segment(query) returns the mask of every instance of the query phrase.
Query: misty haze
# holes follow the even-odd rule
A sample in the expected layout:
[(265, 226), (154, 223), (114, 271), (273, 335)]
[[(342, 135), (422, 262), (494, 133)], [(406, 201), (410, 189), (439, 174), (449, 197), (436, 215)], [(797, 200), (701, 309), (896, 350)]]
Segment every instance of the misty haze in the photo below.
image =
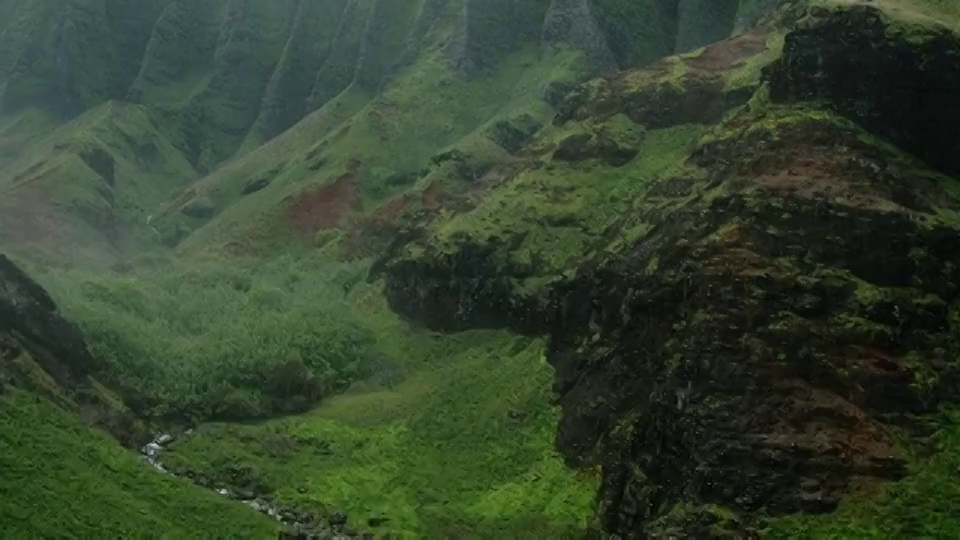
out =
[(0, 539), (231, 538), (311, 540), (388, 539), (960, 539), (960, 0), (0, 0)]

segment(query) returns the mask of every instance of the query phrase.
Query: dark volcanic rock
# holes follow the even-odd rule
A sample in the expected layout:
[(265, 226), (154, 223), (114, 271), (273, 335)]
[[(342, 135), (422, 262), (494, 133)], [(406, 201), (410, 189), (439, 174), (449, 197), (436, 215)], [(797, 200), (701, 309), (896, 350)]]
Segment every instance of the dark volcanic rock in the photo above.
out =
[(595, 135), (588, 133), (579, 133), (568, 136), (559, 143), (553, 155), (554, 159), (564, 161), (577, 162), (589, 159), (601, 159), (609, 165), (615, 167), (620, 167), (634, 159), (638, 153), (638, 149), (634, 144), (640, 141), (631, 141), (631, 137), (619, 137), (601, 130)]
[(553, 155), (554, 159), (565, 161), (582, 161), (592, 157), (591, 146), (590, 144), (593, 140), (593, 136), (588, 133), (577, 133), (569, 136), (562, 140), (559, 144)]
[(728, 89), (723, 73), (740, 65), (747, 58), (766, 49), (766, 36), (762, 34), (746, 34), (708, 47), (697, 56), (682, 60), (684, 75), (675, 78), (678, 61), (662, 61), (644, 68), (628, 71), (579, 86), (567, 95), (558, 108), (554, 123), (561, 126), (567, 122), (610, 117), (617, 114), (624, 114), (635, 122), (652, 129), (665, 128), (687, 123), (713, 124), (719, 121), (724, 113), (746, 103), (753, 95), (755, 88)]
[(505, 150), (512, 154), (517, 152), (526, 146), (537, 132), (544, 126), (532, 116), (525, 113), (516, 117), (498, 122), (492, 126), (488, 132), (489, 138), (495, 142)]
[[(607, 531), (627, 538), (715, 536), (720, 525), (733, 537), (752, 537), (762, 516), (832, 511), (843, 497), (866, 486), (902, 477), (908, 471), (899, 436), (923, 433), (926, 415), (960, 399), (960, 384), (955, 315), (960, 306), (960, 227), (954, 217), (960, 205), (946, 177), (877, 141), (841, 115), (904, 146), (943, 171), (957, 171), (957, 122), (946, 94), (959, 87), (953, 34), (927, 32), (920, 41), (899, 33), (871, 8), (817, 12), (809, 26), (788, 36), (784, 59), (767, 72), (774, 103), (743, 104), (754, 94), (754, 86), (729, 91), (725, 74), (765, 48), (766, 36), (748, 34), (711, 46), (696, 56), (665, 62), (581, 85), (564, 100), (555, 123), (577, 122), (580, 132), (539, 148), (538, 158), (552, 151), (556, 160), (579, 161), (601, 157), (604, 132), (640, 125), (656, 129), (685, 123), (717, 124), (683, 162), (677, 177), (657, 178), (577, 261), (578, 269), (534, 294), (517, 287), (542, 260), (520, 265), (509, 256), (527, 240), (523, 233), (481, 241), (459, 238), (438, 248), (427, 234), (408, 236), (418, 247), (378, 262), (393, 309), (440, 331), (497, 326), (550, 337), (549, 356), (563, 413), (555, 442), (571, 466), (601, 466), (600, 521)], [(559, 227), (577, 226), (563, 216), (540, 216), (541, 223)], [(813, 105), (792, 106), (806, 99), (830, 104), (812, 115)], [(711, 508), (730, 510), (736, 517), (719, 519)], [(621, 231), (637, 231), (639, 235), (625, 241)]]
[[(91, 384), (90, 376), (98, 366), (79, 330), (62, 318), (55, 304), (44, 290), (6, 257), (0, 254), (0, 381), (7, 381), (38, 393), (65, 407), (77, 410), (92, 423), (110, 433), (124, 445), (135, 446), (147, 435), (128, 411), (116, 406), (115, 399), (104, 395), (102, 390)], [(47, 384), (37, 380), (34, 364), (53, 380), (59, 388), (55, 392)]]
[(61, 318), (56, 306), (47, 293), (6, 257), (0, 254), (0, 336), (4, 336), (8, 351), (14, 348), (25, 350), (61, 385), (72, 386), (94, 369), (95, 363), (80, 332), (72, 325)]
[[(895, 28), (877, 8), (861, 6), (839, 13), (823, 12), (809, 27), (791, 33), (787, 36), (782, 60), (769, 70), (771, 99), (783, 102), (822, 100), (828, 102), (837, 111), (877, 134), (890, 139), (941, 169), (951, 173), (960, 173), (960, 109), (955, 102), (960, 85), (960, 36), (945, 29)], [(917, 32), (916, 36), (903, 36), (904, 32)]]
[[(656, 225), (631, 247), (586, 261), (575, 277), (555, 287), (549, 298), (519, 297), (509, 284), (525, 270), (497, 265), (512, 242), (461, 245), (455, 253), (431, 253), (386, 265), (388, 295), (393, 308), (436, 329), (507, 326), (526, 333), (551, 335), (550, 353), (563, 412), (556, 443), (571, 465), (602, 465), (601, 516), (605, 529), (629, 537), (643, 537), (665, 531), (665, 512), (681, 502), (703, 510), (713, 504), (734, 510), (744, 521), (729, 525), (747, 531), (754, 513), (829, 512), (854, 485), (902, 477), (906, 464), (891, 429), (916, 429), (915, 417), (934, 410), (940, 402), (960, 399), (960, 368), (950, 361), (948, 307), (957, 303), (960, 267), (951, 261), (960, 253), (960, 230), (940, 225), (928, 225), (895, 202), (906, 184), (912, 205), (929, 208), (946, 203), (937, 184), (912, 172), (893, 155), (860, 140), (858, 133), (840, 125), (787, 116), (774, 137), (764, 130), (736, 132), (697, 149), (690, 161), (707, 172), (706, 180), (678, 179), (654, 191), (645, 217)], [(657, 200), (709, 188), (711, 197), (697, 197), (671, 211), (659, 210)], [(710, 524), (710, 514), (691, 513), (698, 518), (672, 524), (693, 537)]]
[(543, 100), (555, 108), (559, 108), (568, 94), (575, 89), (576, 85), (569, 81), (560, 80), (556, 81), (552, 81), (546, 84), (541, 92), (541, 96)]

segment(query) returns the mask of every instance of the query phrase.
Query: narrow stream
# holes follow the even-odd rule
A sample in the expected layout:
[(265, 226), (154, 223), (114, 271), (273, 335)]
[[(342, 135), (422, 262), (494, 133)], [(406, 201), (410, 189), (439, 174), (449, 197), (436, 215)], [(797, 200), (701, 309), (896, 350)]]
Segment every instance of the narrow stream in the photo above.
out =
[[(333, 514), (329, 519), (329, 527), (324, 526), (318, 527), (315, 523), (315, 517), (307, 513), (281, 507), (272, 502), (259, 497), (246, 498), (226, 486), (209, 487), (221, 496), (240, 502), (288, 527), (289, 532), (280, 534), (280, 538), (306, 538), (342, 540), (361, 538), (373, 538), (372, 535), (355, 533), (345, 530), (347, 518), (344, 514)], [(196, 482), (185, 476), (176, 474), (163, 465), (161, 458), (167, 446), (178, 438), (165, 432), (159, 435), (141, 448), (140, 452), (143, 459), (153, 467), (162, 473)], [(181, 437), (189, 437), (194, 430), (187, 430)]]

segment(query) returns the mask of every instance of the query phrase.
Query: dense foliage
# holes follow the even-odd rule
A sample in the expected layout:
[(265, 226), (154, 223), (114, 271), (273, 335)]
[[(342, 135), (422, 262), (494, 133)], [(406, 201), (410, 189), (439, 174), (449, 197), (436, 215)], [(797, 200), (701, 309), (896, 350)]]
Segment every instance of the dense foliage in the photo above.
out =
[(103, 363), (97, 371), (102, 379), (119, 387), (134, 410), (151, 417), (243, 419), (305, 410), (327, 394), (342, 388), (384, 366), (370, 334), (343, 309), (342, 293), (357, 276), (355, 268), (323, 269), (290, 268), (288, 260), (281, 258), (264, 265), (247, 267), (215, 261), (175, 266), (165, 261), (153, 261), (154, 265), (123, 274), (72, 272), (49, 273), (45, 278), (67, 315), (81, 326), (96, 357)]
[(392, 533), (404, 538), (580, 538), (591, 519), (597, 482), (592, 471), (575, 471), (567, 467), (552, 446), (560, 409), (551, 405), (553, 371), (545, 362), (543, 344), (502, 331), (473, 331), (444, 337), (410, 328), (388, 311), (374, 288), (363, 284), (350, 294), (358, 311), (374, 328), (379, 342), (407, 376), (335, 396), (310, 413), (253, 424), (207, 424), (173, 445), (164, 460), (174, 470), (192, 470), (239, 489), (272, 492), (282, 504), (297, 508), (345, 512), (356, 527), (372, 524), (379, 537)]

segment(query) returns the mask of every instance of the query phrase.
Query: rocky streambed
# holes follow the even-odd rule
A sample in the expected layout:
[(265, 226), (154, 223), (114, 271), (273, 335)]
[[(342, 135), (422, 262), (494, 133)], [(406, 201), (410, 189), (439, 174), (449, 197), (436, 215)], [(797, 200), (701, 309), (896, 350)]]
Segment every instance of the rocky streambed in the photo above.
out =
[(198, 485), (211, 490), (226, 498), (239, 502), (277, 521), (285, 526), (284, 530), (277, 535), (279, 539), (324, 540), (372, 539), (373, 534), (354, 531), (347, 527), (348, 515), (339, 512), (328, 515), (318, 515), (307, 511), (281, 506), (270, 500), (248, 491), (235, 489), (228, 486), (209, 481), (198, 481), (196, 476), (191, 473), (181, 474), (166, 467), (161, 460), (163, 454), (170, 444), (177, 440), (191, 435), (193, 430), (188, 430), (178, 437), (168, 433), (160, 434), (140, 449), (141, 457), (154, 468), (162, 473), (186, 479)]

